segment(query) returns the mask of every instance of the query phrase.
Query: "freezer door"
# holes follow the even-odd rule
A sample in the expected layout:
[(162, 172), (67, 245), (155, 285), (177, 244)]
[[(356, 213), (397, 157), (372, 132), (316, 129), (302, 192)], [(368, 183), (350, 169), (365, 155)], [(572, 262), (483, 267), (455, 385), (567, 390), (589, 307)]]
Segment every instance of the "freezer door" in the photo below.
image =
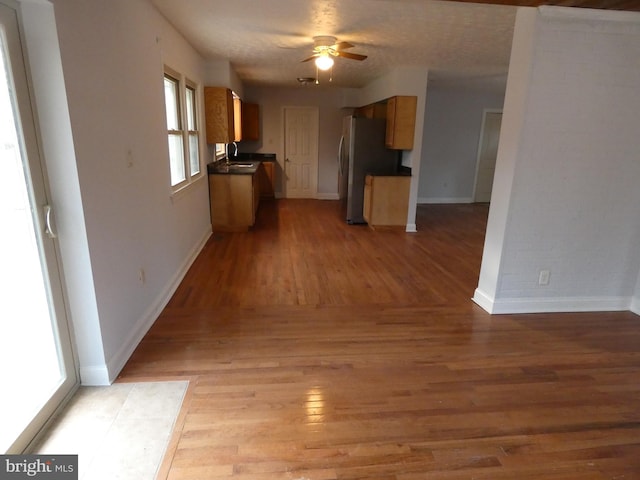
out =
[(338, 170), (338, 190), (339, 198), (341, 199), (346, 197), (347, 193), (348, 165), (348, 148), (346, 142), (346, 137), (343, 135), (340, 140), (338, 148), (337, 164)]
[(343, 219), (346, 219), (347, 215), (348, 189), (349, 151), (349, 146), (351, 138), (350, 132), (352, 116), (343, 117), (342, 134), (338, 149), (338, 160), (337, 164), (338, 172), (338, 194), (340, 202), (340, 214)]

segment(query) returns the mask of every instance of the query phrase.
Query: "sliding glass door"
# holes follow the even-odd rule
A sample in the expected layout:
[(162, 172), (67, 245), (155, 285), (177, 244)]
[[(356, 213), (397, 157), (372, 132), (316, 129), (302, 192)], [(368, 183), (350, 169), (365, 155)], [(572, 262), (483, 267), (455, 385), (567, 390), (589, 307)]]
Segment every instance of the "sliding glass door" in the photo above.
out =
[(65, 310), (60, 271), (57, 260), (54, 218), (49, 203), (27, 79), (15, 3), (3, 0), (0, 4), (0, 179), (0, 282), (0, 368), (1, 374), (0, 417), (0, 453), (21, 453), (55, 410), (77, 383)]

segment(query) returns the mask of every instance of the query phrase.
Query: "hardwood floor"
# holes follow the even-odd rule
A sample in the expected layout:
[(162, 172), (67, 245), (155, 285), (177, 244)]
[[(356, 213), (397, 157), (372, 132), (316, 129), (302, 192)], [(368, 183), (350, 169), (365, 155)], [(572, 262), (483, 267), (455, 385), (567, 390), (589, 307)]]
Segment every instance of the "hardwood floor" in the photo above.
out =
[(419, 206), (416, 235), (397, 230), (373, 231), (364, 226), (347, 226), (338, 217), (338, 204), (330, 201), (284, 200), (262, 203), (253, 232), (214, 234), (152, 329), (146, 335), (120, 376), (122, 380), (189, 378), (192, 383), (159, 479), (332, 480), (499, 479), (639, 479), (640, 467), (640, 318), (630, 313), (599, 313), (490, 316), (470, 300), (477, 283), (488, 207), (480, 205)]

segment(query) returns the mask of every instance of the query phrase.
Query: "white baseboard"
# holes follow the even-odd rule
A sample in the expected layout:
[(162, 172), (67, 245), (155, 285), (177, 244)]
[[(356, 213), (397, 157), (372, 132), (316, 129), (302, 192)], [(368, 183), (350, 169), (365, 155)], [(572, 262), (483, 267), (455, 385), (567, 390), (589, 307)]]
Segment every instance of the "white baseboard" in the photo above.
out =
[(474, 294), (473, 301), (489, 313), (494, 314), (544, 313), (581, 312), (614, 311), (628, 311), (632, 300), (628, 297), (572, 297), (550, 298), (512, 298), (504, 300), (495, 300), (477, 288)]
[(637, 297), (633, 297), (631, 302), (630, 309), (631, 312), (637, 315), (640, 315), (640, 298), (636, 296)]
[(493, 310), (493, 298), (490, 297), (481, 290), (477, 288), (474, 293), (472, 300), (482, 308), (490, 314), (494, 313)]
[(339, 196), (338, 193), (319, 193), (316, 195), (316, 199), (323, 200), (339, 200)]
[(405, 230), (406, 233), (416, 233), (417, 231), (417, 225), (415, 224), (407, 224)]
[(469, 197), (419, 197), (417, 200), (417, 204), (464, 204), (473, 203), (473, 198)]
[(123, 368), (144, 336), (155, 322), (162, 311), (169, 301), (198, 255), (205, 245), (212, 233), (210, 225), (205, 231), (200, 240), (192, 249), (187, 256), (183, 263), (165, 287), (134, 325), (128, 341), (107, 361), (108, 379), (107, 385), (111, 384)]
[(109, 373), (106, 364), (94, 366), (84, 366), (80, 367), (80, 381), (82, 386), (107, 386), (111, 384), (113, 380), (110, 380)]

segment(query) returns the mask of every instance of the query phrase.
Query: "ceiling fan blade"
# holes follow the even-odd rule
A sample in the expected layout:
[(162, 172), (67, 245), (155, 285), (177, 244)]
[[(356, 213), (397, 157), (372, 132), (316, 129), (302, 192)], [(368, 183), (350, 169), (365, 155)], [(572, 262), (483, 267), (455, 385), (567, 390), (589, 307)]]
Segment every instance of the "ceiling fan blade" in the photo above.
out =
[(345, 41), (341, 41), (332, 46), (331, 48), (337, 51), (340, 50), (344, 50), (349, 49), (354, 47), (354, 45), (350, 44), (351, 43)]
[(352, 53), (340, 51), (337, 51), (337, 56), (350, 59), (357, 60), (361, 61), (367, 58), (367, 56), (359, 54)]
[(319, 56), (319, 54), (315, 54), (301, 61), (301, 63), (307, 62)]

